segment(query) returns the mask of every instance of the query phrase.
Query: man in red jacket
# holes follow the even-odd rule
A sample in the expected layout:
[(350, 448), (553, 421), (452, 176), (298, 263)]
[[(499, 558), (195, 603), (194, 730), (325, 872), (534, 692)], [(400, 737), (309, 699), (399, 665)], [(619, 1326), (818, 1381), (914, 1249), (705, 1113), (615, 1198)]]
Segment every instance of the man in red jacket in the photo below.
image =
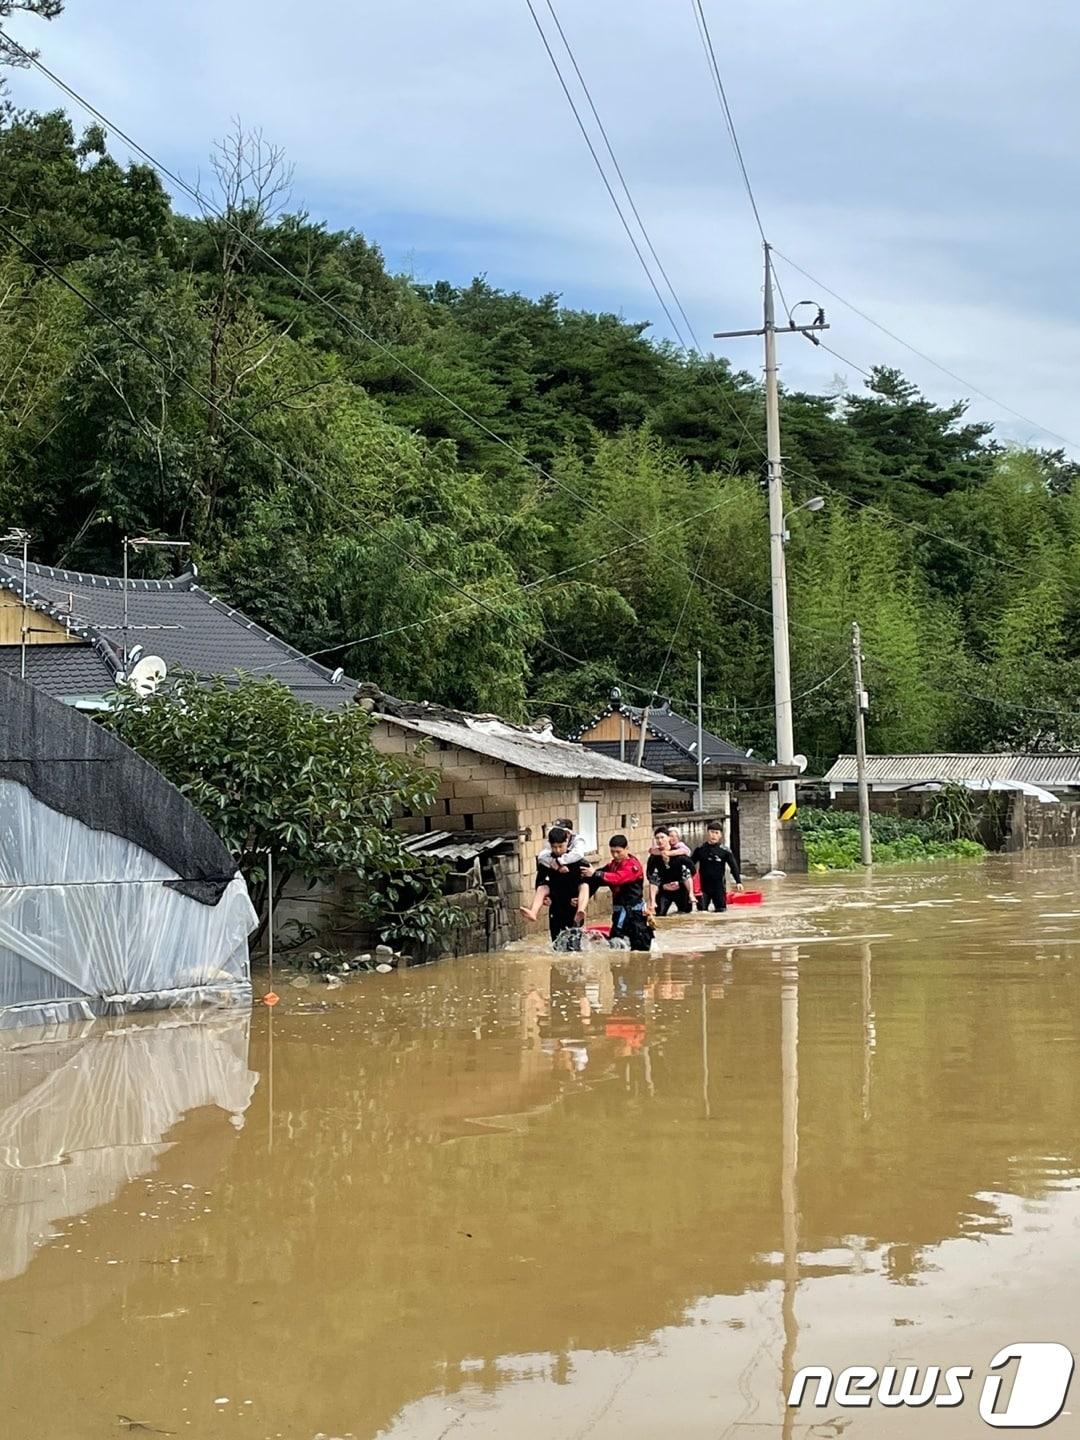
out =
[(644, 898), (645, 874), (640, 861), (629, 852), (628, 841), (625, 835), (618, 834), (611, 837), (609, 844), (611, 859), (609, 863), (592, 871), (589, 882), (591, 892), (604, 885), (612, 890), (612, 923), (609, 936), (610, 941), (627, 940), (632, 950), (648, 950), (652, 947), (653, 932)]

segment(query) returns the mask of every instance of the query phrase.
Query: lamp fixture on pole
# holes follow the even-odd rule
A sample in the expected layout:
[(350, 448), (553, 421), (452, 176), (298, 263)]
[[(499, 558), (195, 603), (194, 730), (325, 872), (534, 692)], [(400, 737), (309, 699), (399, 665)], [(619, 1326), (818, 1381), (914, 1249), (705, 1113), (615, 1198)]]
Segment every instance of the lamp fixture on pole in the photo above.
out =
[(823, 496), (814, 496), (786, 513), (783, 518), (783, 540), (786, 545), (790, 539), (789, 521), (794, 514), (804, 511), (811, 513), (820, 512), (825, 506), (826, 502)]

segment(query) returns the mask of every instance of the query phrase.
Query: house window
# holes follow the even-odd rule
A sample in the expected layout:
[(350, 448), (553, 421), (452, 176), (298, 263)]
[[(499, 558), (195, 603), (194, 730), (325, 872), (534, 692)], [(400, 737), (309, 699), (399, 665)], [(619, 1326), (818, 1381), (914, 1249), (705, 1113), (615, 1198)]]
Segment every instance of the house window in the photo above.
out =
[(463, 817), (465, 830), (470, 831), (475, 830), (474, 815), (468, 814)]
[(586, 852), (590, 854), (598, 850), (598, 804), (594, 801), (581, 801), (578, 806), (578, 810), (576, 831), (584, 841)]

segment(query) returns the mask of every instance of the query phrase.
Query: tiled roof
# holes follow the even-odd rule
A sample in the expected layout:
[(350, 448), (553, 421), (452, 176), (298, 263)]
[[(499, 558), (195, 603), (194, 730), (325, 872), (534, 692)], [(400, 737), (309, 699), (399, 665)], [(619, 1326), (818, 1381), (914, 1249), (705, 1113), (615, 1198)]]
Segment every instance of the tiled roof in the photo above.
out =
[[(328, 708), (343, 708), (354, 698), (355, 686), (347, 678), (332, 686), (329, 671), (201, 588), (190, 574), (171, 581), (130, 580), (128, 592), (128, 647), (141, 644), (145, 654), (159, 655), (170, 669), (186, 669), (202, 675), (231, 677), (240, 671), (257, 676), (269, 674), (288, 686), (298, 697)], [(32, 564), (28, 568), (28, 599), (35, 608), (54, 617), (86, 640), (101, 639), (120, 657), (124, 646), (123, 580)], [(21, 595), (22, 581), (21, 559), (0, 554), (0, 587)]]
[[(30, 645), (26, 647), (26, 680), (34, 687), (57, 699), (102, 695), (114, 686), (114, 671), (95, 646), (88, 644)], [(21, 670), (21, 646), (0, 646), (0, 669), (17, 676)]]
[[(867, 771), (869, 782), (878, 784), (901, 785), (922, 783), (1009, 780), (1040, 786), (1080, 787), (1080, 751), (1051, 753), (1028, 753), (1008, 752), (981, 754), (948, 753), (873, 755), (867, 756)], [(855, 756), (841, 755), (823, 778), (828, 783), (855, 783), (857, 779)]]
[[(698, 735), (696, 722), (674, 713), (667, 704), (650, 710), (648, 730), (657, 740), (667, 740), (678, 754), (678, 760), (692, 759), (696, 764)], [(703, 728), (702, 742), (706, 763), (745, 759), (745, 751)], [(609, 706), (574, 735), (577, 739), (600, 720), (617, 711)], [(621, 711), (633, 725), (639, 724), (644, 711), (623, 705)]]
[[(731, 759), (726, 756), (707, 756), (704, 767), (707, 776), (714, 778), (718, 775), (729, 776), (741, 780), (775, 780), (797, 777), (796, 767), (783, 767), (737, 752), (736, 758)], [(682, 748), (667, 740), (646, 739), (644, 762), (646, 768), (668, 776), (676, 772), (685, 779), (692, 779), (696, 772), (696, 757), (688, 757)], [(613, 757), (618, 757), (619, 741), (587, 741), (585, 746), (597, 753)], [(628, 756), (636, 756), (636, 742), (627, 741), (625, 749)]]

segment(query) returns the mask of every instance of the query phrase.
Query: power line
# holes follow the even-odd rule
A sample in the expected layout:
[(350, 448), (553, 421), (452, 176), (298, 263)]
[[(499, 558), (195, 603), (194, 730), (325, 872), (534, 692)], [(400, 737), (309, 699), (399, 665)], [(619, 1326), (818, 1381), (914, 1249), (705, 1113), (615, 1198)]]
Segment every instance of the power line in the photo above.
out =
[[(706, 711), (729, 714), (747, 714), (765, 711), (774, 712), (776, 707), (774, 702), (759, 705), (745, 706), (735, 704), (728, 706), (706, 703), (702, 708)], [(805, 699), (822, 689), (842, 672), (850, 668), (850, 659), (846, 658), (838, 667), (813, 685), (791, 698), (793, 703)], [(684, 709), (691, 708), (691, 701), (672, 700), (672, 704)]]
[(995, 406), (1036, 429), (1076, 449), (1080, 449), (1079, 443), (1048, 428), (967, 380), (890, 329), (820, 280), (794, 261), (774, 248), (774, 254), (826, 293), (885, 335), (959, 384)]
[[(555, 10), (553, 0), (546, 0), (547, 6), (585, 96), (633, 215), (639, 227), (651, 255), (684, 322), (696, 349), (700, 352), (700, 348), (690, 320), (659, 256), (632, 194), (591, 94), (572, 47)], [(533, 5), (527, 0), (531, 12)]]
[[(644, 535), (635, 540), (590, 557), (558, 571), (550, 572), (522, 586), (524, 594), (540, 593), (540, 587), (648, 543), (656, 538), (711, 514), (733, 502), (734, 496), (725, 496), (712, 505)], [(309, 660), (410, 631), (462, 614), (475, 607), (477, 602), (471, 601), (463, 605), (375, 633), (356, 637), (327, 646), (299, 657)], [(266, 675), (296, 661), (296, 655), (271, 665), (248, 673)], [(629, 688), (640, 688), (630, 684)]]
[[(162, 163), (72, 87), (16, 42), (12, 42), (30, 64), (164, 176), (190, 196), (205, 211), (215, 215), (248, 246), (296, 284), (301, 292), (325, 308), (431, 393), (440, 398), (456, 412), (551, 485), (564, 491), (587, 509), (595, 510), (596, 506), (474, 415), (402, 358), (389, 346), (375, 337), (357, 321), (290, 269), (257, 239), (235, 223), (226, 212), (211, 204), (199, 191)], [(702, 583), (740, 604), (766, 615), (772, 612), (714, 582), (702, 579)], [(761, 447), (715, 377), (711, 376), (725, 402), (749, 439)], [(632, 534), (628, 527), (619, 524), (624, 533)], [(0, 39), (9, 38), (0, 29)]]
[[(626, 233), (658, 301), (673, 331), (684, 349), (688, 348), (677, 323), (674, 319), (648, 264), (609, 180), (571, 92), (566, 82), (551, 46), (541, 24), (532, 0), (526, 0), (527, 7), (557, 76), (562, 89), (583, 137)], [(573, 61), (573, 57), (560, 25), (559, 30)], [(642, 232), (651, 249), (651, 243), (642, 225)], [(589, 102), (595, 116), (596, 111), (589, 96)], [(622, 186), (626, 189), (625, 179)], [(637, 222), (641, 225), (640, 216)], [(555, 17), (557, 26), (559, 20)], [(670, 280), (668, 284), (670, 290)]]
[(726, 126), (762, 242), (767, 243), (765, 232), (724, 85), (704, 10), (702, 0), (691, 0), (699, 32)]
[[(297, 466), (267, 441), (236, 418), (174, 368), (121, 322), (107, 312), (0, 220), (0, 233), (17, 245), (40, 267), (139, 350), (183, 387), (245, 437), (265, 450), (285, 469), (297, 478), (323, 493), (340, 505), (343, 501), (325, 486)], [(504, 623), (522, 624), (520, 619), (499, 611), (486, 601), (470, 595), (469, 591), (453, 577), (444, 573), (376, 527), (358, 508), (347, 504), (347, 509), (368, 529), (413, 564), (426, 571)], [(542, 637), (536, 637), (538, 643), (564, 659), (577, 663), (583, 662)]]

